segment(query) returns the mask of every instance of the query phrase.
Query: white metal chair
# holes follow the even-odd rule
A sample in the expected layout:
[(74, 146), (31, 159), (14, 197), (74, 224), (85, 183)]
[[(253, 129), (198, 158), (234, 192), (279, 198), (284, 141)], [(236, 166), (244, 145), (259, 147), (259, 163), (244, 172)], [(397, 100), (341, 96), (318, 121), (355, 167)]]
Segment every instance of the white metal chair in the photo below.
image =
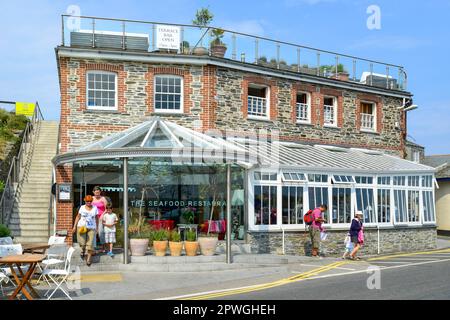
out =
[[(0, 245), (0, 257), (3, 257), (11, 255), (22, 255), (22, 248), (21, 244), (10, 244), (6, 245)], [(0, 284), (2, 293), (4, 296), (3, 284), (2, 286), (3, 281), (6, 284), (10, 282), (15, 288), (16, 286), (13, 280), (12, 282), (9, 277), (13, 275), (9, 266), (1, 266), (0, 264)], [(28, 271), (28, 266), (25, 266), (21, 268), (25, 273), (27, 269)], [(17, 273), (18, 271), (17, 267), (14, 267), (15, 272)]]
[(11, 282), (15, 288), (15, 285), (10, 279), (7, 275), (0, 271), (0, 287), (2, 294), (2, 296), (4, 296), (3, 281), (5, 284), (9, 284), (7, 283)]
[(64, 263), (68, 248), (65, 242), (66, 237), (62, 236), (51, 236), (48, 241), (48, 245), (50, 245), (46, 252), (47, 257), (37, 266), (40, 270), (40, 276), (37, 281), (38, 285), (42, 278), (50, 285), (49, 281), (43, 274), (43, 270), (53, 267), (57, 266)]
[(0, 237), (0, 245), (12, 245), (13, 243), (13, 239), (10, 237)]
[[(50, 300), (51, 298), (58, 289), (62, 291), (71, 301), (72, 299), (69, 294), (61, 285), (65, 283), (67, 287), (67, 279), (70, 274), (70, 268), (72, 255), (75, 250), (73, 247), (70, 247), (66, 255), (65, 264), (63, 269), (47, 269), (43, 270), (43, 275), (48, 277), (55, 283), (56, 287), (47, 299)], [(45, 296), (53, 289), (50, 287), (45, 294)]]

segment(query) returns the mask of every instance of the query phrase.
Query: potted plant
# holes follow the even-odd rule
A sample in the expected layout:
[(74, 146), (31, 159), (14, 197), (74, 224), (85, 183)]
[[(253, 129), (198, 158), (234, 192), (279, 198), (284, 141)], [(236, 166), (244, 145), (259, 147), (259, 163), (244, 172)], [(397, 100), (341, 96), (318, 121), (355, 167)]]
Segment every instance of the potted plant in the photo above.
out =
[[(198, 26), (200, 30), (203, 28), (207, 27), (210, 22), (211, 22), (213, 18), (213, 14), (206, 8), (202, 8), (199, 10), (197, 10), (195, 19), (191, 22), (195, 25)], [(193, 50), (193, 53), (197, 55), (205, 55), (209, 54), (207, 49), (203, 47), (203, 36), (200, 40), (200, 46), (195, 46)]]
[(182, 44), (182, 53), (185, 54), (190, 54), (190, 45), (188, 41), (183, 41)]
[(144, 256), (148, 248), (149, 243), (149, 239), (151, 235), (151, 228), (149, 225), (145, 224), (145, 220), (141, 217), (140, 217), (131, 224), (128, 228), (129, 235), (130, 241), (130, 248), (132, 256)]
[(178, 231), (174, 230), (173, 229), (170, 233), (169, 240), (169, 247), (171, 256), (180, 256), (181, 254), (182, 248), (183, 246), (183, 242), (181, 242), (181, 237)]
[(218, 241), (218, 237), (216, 233), (206, 233), (199, 235), (198, 240), (198, 241), (200, 249), (202, 255), (209, 256), (211, 256), (215, 254)]
[(6, 226), (2, 224), (0, 224), (0, 238), (4, 237), (8, 237), (12, 234), (11, 233), (10, 229)]
[(196, 208), (189, 206), (182, 210), (182, 217), (187, 224), (194, 224), (195, 218)]
[(198, 242), (196, 238), (196, 230), (192, 229), (189, 229), (184, 232), (186, 232), (185, 251), (187, 256), (196, 256), (197, 254), (198, 246), (199, 246)]
[(227, 48), (225, 42), (224, 44), (221, 40), (224, 34), (224, 30), (219, 28), (216, 28), (211, 31), (211, 35), (215, 38), (211, 41), (210, 45), (211, 53), (214, 56), (220, 57), (224, 57)]
[(156, 256), (165, 256), (168, 244), (168, 240), (169, 236), (168, 230), (161, 228), (159, 229), (152, 229), (153, 248)]

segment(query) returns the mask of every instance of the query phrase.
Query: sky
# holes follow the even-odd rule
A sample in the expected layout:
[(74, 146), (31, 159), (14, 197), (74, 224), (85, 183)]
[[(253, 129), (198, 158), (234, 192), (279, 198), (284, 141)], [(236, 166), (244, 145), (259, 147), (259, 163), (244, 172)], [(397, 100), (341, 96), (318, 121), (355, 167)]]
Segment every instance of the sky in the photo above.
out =
[[(28, 1), (18, 0), (12, 1), (0, 0), (0, 100), (39, 102), (46, 120), (58, 120), (60, 107), (58, 75), (54, 48), (61, 43), (61, 15), (66, 13), (70, 5), (79, 6), (82, 15), (183, 24), (191, 24), (197, 9), (207, 7), (215, 15), (211, 25), (254, 35), (403, 66), (408, 74), (408, 90), (414, 94), (414, 103), (420, 107), (408, 113), (408, 139), (426, 147), (426, 155), (437, 154), (450, 154), (450, 0), (409, 1), (403, 0), (281, 0), (274, 1), (194, 0), (137, 1), (109, 0), (72, 1), (58, 0), (48, 1), (40, 0)], [(373, 4), (380, 9), (380, 28), (368, 28), (367, 21), (374, 13), (366, 10)]]

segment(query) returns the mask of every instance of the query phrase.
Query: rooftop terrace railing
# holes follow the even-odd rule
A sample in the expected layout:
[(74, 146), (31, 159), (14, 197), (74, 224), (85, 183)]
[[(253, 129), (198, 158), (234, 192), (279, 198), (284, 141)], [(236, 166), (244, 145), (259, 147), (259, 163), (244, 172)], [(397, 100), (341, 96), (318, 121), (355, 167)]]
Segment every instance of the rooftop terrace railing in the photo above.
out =
[[(193, 25), (177, 24), (83, 16), (62, 15), (62, 46), (75, 47), (108, 48), (120, 50), (141, 51), (156, 53), (185, 54), (204, 54), (255, 65), (259, 65), (269, 68), (303, 74), (352, 82), (385, 89), (407, 91), (407, 74), (402, 66), (352, 56), (286, 42), (213, 27), (201, 27)], [(156, 46), (158, 37), (157, 26), (179, 27), (179, 45), (176, 50), (161, 49)], [(222, 50), (226, 50), (223, 56), (215, 49), (214, 42), (223, 43)], [(214, 36), (214, 32), (221, 34), (218, 39)]]

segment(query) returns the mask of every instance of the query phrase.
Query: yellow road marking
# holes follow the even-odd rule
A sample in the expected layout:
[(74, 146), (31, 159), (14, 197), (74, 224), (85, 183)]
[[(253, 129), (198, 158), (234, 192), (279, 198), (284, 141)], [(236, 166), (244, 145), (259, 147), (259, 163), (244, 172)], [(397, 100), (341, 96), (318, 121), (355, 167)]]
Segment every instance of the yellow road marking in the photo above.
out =
[[(82, 282), (119, 282), (123, 281), (123, 278), (121, 274), (91, 274), (87, 275), (81, 275), (79, 280)], [(73, 280), (78, 280), (78, 279), (72, 276), (72, 277), (68, 279)]]
[(404, 257), (418, 255), (427, 255), (439, 253), (446, 253), (450, 252), (450, 249), (442, 249), (440, 250), (426, 251), (422, 252), (406, 253), (402, 254), (390, 255), (386, 256), (378, 257), (367, 259), (367, 261), (375, 261), (379, 260), (390, 259), (398, 257)]
[(320, 267), (297, 275), (291, 277), (278, 280), (273, 282), (252, 286), (246, 288), (238, 289), (233, 289), (227, 290), (220, 292), (202, 295), (195, 296), (187, 298), (181, 300), (198, 300), (209, 299), (214, 298), (251, 292), (263, 290), (283, 285), (294, 282), (305, 280), (310, 277), (317, 275), (320, 273), (333, 269), (347, 263), (348, 262), (336, 262), (331, 264)]

